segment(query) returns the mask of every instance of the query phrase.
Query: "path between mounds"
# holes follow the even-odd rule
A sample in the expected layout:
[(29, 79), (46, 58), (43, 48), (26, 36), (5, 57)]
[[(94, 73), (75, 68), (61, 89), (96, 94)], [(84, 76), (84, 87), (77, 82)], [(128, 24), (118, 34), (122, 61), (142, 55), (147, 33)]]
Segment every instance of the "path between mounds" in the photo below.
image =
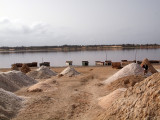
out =
[(16, 93), (20, 95), (22, 94), (28, 96), (32, 96), (32, 97), (29, 102), (27, 108), (22, 111), (19, 113), (17, 117), (12, 120), (21, 120), (23, 117), (23, 120), (33, 119), (36, 120), (53, 120), (51, 119), (60, 120), (77, 120), (79, 119), (84, 120), (82, 119), (90, 120), (92, 116), (96, 113), (98, 109), (96, 107), (97, 97), (98, 99), (101, 93), (102, 95), (101, 91), (103, 87), (104, 86), (100, 86), (97, 84), (101, 82), (100, 81), (92, 75), (83, 75), (85, 76), (80, 76), (72, 77), (64, 76), (60, 78), (59, 77), (56, 83), (57, 83), (57, 90), (55, 91), (39, 92), (27, 92), (27, 90), (22, 90)]

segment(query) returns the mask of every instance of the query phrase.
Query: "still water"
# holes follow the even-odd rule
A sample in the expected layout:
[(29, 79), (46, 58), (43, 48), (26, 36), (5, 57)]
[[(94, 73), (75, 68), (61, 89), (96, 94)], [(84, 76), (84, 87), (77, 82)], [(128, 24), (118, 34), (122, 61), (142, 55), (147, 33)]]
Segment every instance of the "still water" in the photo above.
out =
[(89, 65), (95, 65), (95, 61), (100, 61), (111, 60), (115, 62), (116, 62), (120, 61), (124, 59), (129, 60), (135, 60), (136, 57), (136, 60), (142, 60), (145, 58), (147, 58), (151, 60), (160, 60), (160, 49), (127, 49), (125, 50), (115, 50), (97, 51), (84, 51), (66, 52), (38, 52), (20, 53), (0, 53), (0, 68), (7, 68), (11, 67), (11, 64), (16, 63), (23, 63), (36, 62), (41, 63), (42, 61), (45, 62), (50, 62), (50, 65), (53, 66), (65, 66), (65, 61), (71, 60), (72, 62), (73, 60), (73, 65), (81, 65), (82, 63), (82, 61), (89, 61)]

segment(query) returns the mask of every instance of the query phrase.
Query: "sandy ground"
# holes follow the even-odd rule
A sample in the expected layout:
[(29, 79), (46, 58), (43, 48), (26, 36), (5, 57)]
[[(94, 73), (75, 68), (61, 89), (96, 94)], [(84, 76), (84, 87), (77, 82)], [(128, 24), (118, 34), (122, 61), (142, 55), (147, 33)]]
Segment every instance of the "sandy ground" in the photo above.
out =
[[(13, 120), (67, 120), (92, 120), (92, 119), (96, 120), (96, 118), (105, 110), (98, 106), (97, 101), (98, 103), (98, 98), (106, 95), (109, 94), (102, 82), (103, 81), (119, 70), (117, 69), (113, 69), (113, 68), (109, 66), (105, 67), (75, 67), (76, 70), (81, 73), (80, 75), (71, 77), (63, 76), (62, 77), (54, 76), (53, 77), (49, 79), (51, 81), (52, 87), (50, 87), (47, 91), (37, 92), (27, 92), (27, 88), (23, 88), (15, 93), (20, 96), (24, 96), (27, 97), (27, 101), (24, 106)], [(64, 71), (64, 67), (60, 67), (58, 68), (51, 68), (54, 72), (60, 73), (63, 69)], [(160, 65), (154, 65), (155, 69), (160, 69)], [(10, 69), (0, 69), (0, 71), (7, 71)], [(38, 81), (47, 81), (43, 79)]]

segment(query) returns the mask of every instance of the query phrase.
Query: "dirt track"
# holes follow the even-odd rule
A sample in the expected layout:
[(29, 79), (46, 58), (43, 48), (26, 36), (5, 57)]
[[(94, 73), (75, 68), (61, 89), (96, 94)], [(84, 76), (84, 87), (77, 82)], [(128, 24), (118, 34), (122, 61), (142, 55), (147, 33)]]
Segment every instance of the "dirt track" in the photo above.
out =
[[(96, 116), (99, 112), (103, 110), (103, 109), (97, 106), (97, 102), (98, 98), (107, 94), (107, 90), (105, 93), (104, 88), (104, 86), (100, 83), (104, 80), (109, 76), (119, 70), (114, 69), (110, 68), (112, 67), (79, 67), (75, 69), (82, 74), (79, 74), (81, 75), (70, 77), (65, 76), (61, 77), (53, 77), (49, 80), (52, 81), (53, 79), (53, 87), (49, 88), (47, 91), (43, 92), (27, 92), (27, 88), (23, 88), (15, 93), (21, 96), (31, 97), (30, 98), (24, 108), (14, 119), (15, 120), (27, 120), (31, 119), (36, 120), (68, 120), (66, 119), (73, 120), (90, 120), (96, 118)], [(51, 68), (55, 71), (59, 73), (65, 68)], [(40, 80), (43, 81), (45, 80)]]

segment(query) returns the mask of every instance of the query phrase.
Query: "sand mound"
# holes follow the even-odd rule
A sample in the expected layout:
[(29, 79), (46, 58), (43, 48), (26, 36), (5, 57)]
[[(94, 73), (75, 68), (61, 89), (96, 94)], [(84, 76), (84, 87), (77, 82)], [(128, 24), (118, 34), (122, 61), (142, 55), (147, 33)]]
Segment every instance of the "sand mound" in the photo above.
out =
[(27, 92), (43, 92), (41, 91), (45, 92), (48, 91), (52, 91), (56, 89), (56, 87), (54, 86), (56, 83), (56, 81), (54, 80), (48, 79), (48, 80), (40, 82), (28, 88)]
[(61, 72), (60, 75), (66, 75), (71, 76), (80, 74), (80, 73), (76, 71), (73, 67), (69, 66)]
[(105, 120), (112, 119), (116, 119), (120, 120), (129, 119), (136, 120), (134, 119), (141, 120), (159, 120), (160, 118), (160, 78), (160, 73), (156, 73), (142, 81), (134, 86), (135, 87), (130, 87), (122, 96), (122, 97), (113, 103), (112, 104), (101, 117), (107, 119)]
[[(103, 82), (107, 84), (108, 84), (118, 79), (126, 76), (137, 75), (143, 75), (144, 73), (144, 71), (142, 67), (136, 63), (132, 63), (128, 65), (123, 68), (116, 73), (112, 76), (108, 78), (108, 79)], [(146, 76), (150, 76), (151, 74), (149, 71), (146, 75)]]
[(123, 93), (126, 91), (126, 88), (120, 88), (112, 92), (108, 95), (100, 98), (98, 104), (100, 106), (105, 109), (109, 108), (111, 104), (117, 100), (122, 94)]
[(28, 86), (33, 84), (37, 82), (33, 79), (29, 77), (23, 73), (19, 71), (10, 71), (8, 72), (4, 72), (0, 73), (0, 88), (4, 88), (3, 89), (8, 91), (12, 91), (12, 92), (17, 90), (25, 86)]
[(26, 74), (29, 76), (35, 79), (47, 79), (51, 77), (52, 76), (54, 76), (58, 74), (54, 72), (47, 67), (45, 66), (41, 66), (41, 67), (36, 70), (37, 71), (32, 71)]
[(30, 87), (27, 91), (30, 92), (41, 92), (45, 90), (50, 88), (51, 86), (48, 84), (41, 82), (39, 83), (38, 83)]
[(21, 107), (22, 106), (22, 102), (24, 99), (19, 97), (12, 93), (4, 90), (1, 88), (0, 89), (0, 120), (8, 120), (15, 116), (17, 112)]
[(141, 64), (141, 66), (145, 65), (146, 63), (148, 65), (148, 69), (151, 73), (155, 73), (158, 72), (151, 64), (147, 58), (143, 60)]
[(133, 76), (128, 76), (118, 79), (114, 81), (109, 84), (108, 84), (105, 86), (107, 91), (111, 91), (115, 90), (119, 88), (127, 88), (133, 86), (137, 83), (140, 82), (145, 79), (145, 77), (141, 75), (136, 76), (138, 75), (131, 75)]
[(23, 64), (21, 68), (21, 72), (26, 73), (30, 72), (31, 70), (28, 66), (27, 64)]

